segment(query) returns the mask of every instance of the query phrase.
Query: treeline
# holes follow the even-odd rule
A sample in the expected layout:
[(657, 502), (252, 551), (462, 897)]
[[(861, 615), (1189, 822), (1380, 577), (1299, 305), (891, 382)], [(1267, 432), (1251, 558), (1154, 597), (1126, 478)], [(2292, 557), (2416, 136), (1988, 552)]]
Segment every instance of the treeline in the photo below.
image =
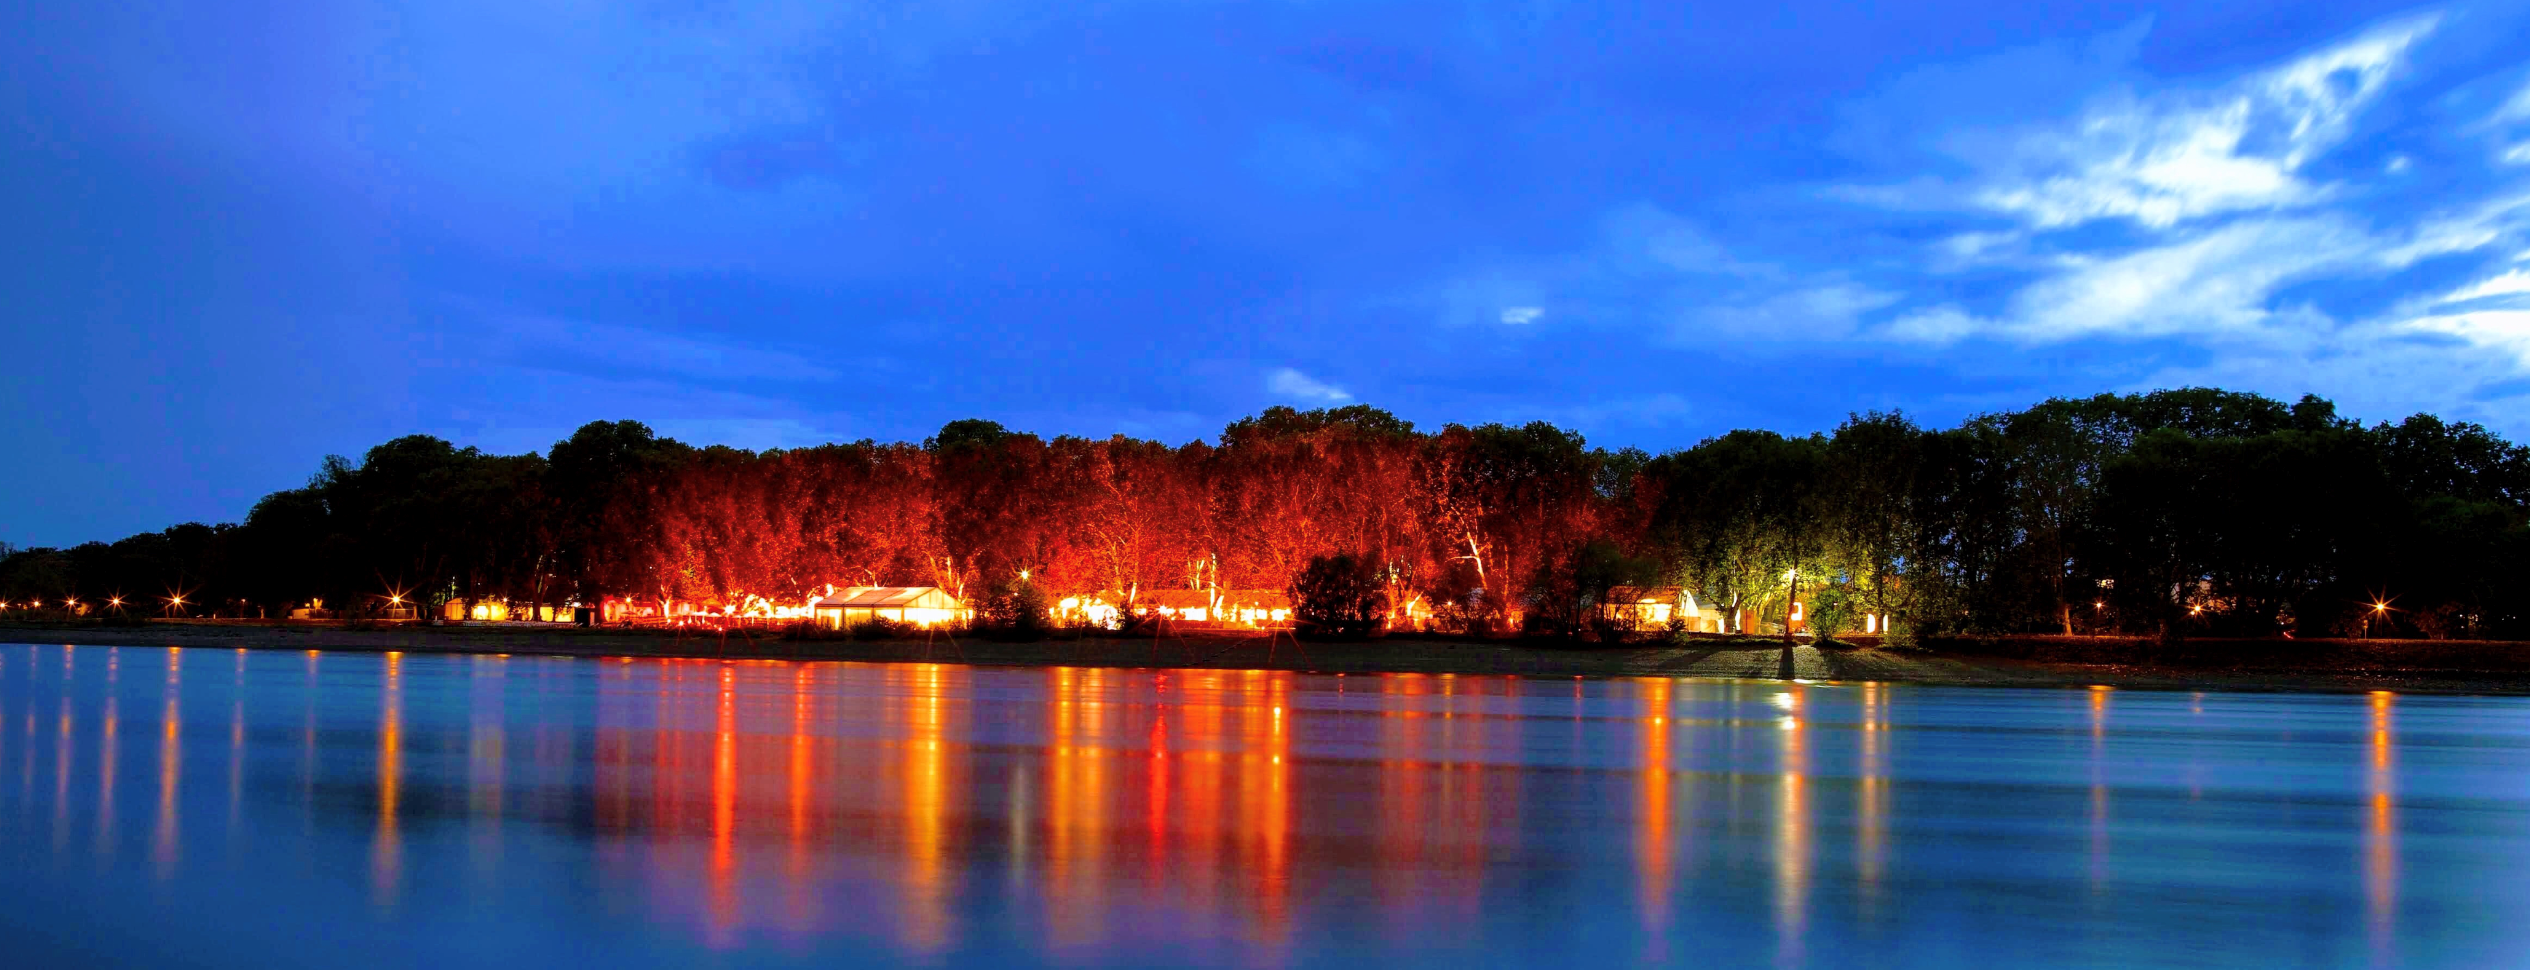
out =
[(1813, 630), (1856, 629), (1865, 615), (1890, 617), (1900, 632), (2281, 635), (2529, 636), (2530, 453), (2476, 426), (2422, 415), (2369, 427), (2338, 417), (2329, 402), (2188, 389), (2054, 401), (1931, 430), (1895, 413), (1856, 414), (1828, 435), (1735, 431), (1667, 455), (1590, 448), (1579, 434), (1544, 423), (1421, 430), (1377, 408), (1272, 409), (1226, 427), (1216, 444), (1036, 437), (981, 420), (954, 421), (922, 444), (867, 442), (760, 452), (679, 444), (633, 421), (590, 423), (542, 455), (495, 456), (422, 435), (382, 443), (357, 461), (329, 457), (306, 487), (266, 496), (239, 525), (189, 524), (108, 544), (17, 551), (0, 561), (0, 600), (129, 597), (153, 613), (184, 592), (188, 609), (277, 615), (315, 599), (353, 609), (407, 596), (429, 609), (450, 600), (562, 604), (611, 598), (796, 603), (828, 585), (939, 585), (964, 598), (1094, 596), (1122, 604), (1157, 588), (1287, 588), (1312, 564), (1345, 555), (1396, 604), (1419, 595), (1449, 629), (1581, 631), (1616, 587), (1683, 584), (1703, 603), (1781, 621), (1799, 601)]

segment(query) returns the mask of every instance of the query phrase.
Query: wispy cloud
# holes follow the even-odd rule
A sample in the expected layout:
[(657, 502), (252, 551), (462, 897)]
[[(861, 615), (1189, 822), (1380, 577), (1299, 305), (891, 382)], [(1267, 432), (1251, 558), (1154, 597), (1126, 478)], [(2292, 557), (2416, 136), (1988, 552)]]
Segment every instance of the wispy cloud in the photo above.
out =
[(2330, 188), (2305, 178), (2304, 166), (2344, 140), (2354, 117), (2381, 95), (2415, 44), (2433, 32), (2439, 18), (2423, 17), (2401, 22), (2211, 90), (2178, 90), (2147, 96), (2121, 94), (2096, 102), (2071, 121), (2029, 128), (2003, 138), (1960, 139), (1966, 161), (1981, 173), (1969, 183), (1922, 182), (1909, 186), (1850, 186), (1839, 193), (1852, 200), (1968, 206), (2006, 215), (2039, 229), (2062, 229), (2102, 219), (2120, 219), (2156, 229), (2223, 213), (2303, 206), (2327, 198)]
[(2501, 122), (2530, 120), (2530, 83), (2525, 83), (2498, 111), (2493, 120)]
[[(697, 332), (672, 333), (613, 323), (573, 320), (524, 311), (496, 309), (482, 312), (478, 326), (459, 329), (439, 352), (456, 358), (494, 361), (537, 370), (586, 371), (730, 381), (822, 382), (837, 379), (838, 371), (803, 352), (767, 345), (763, 338), (720, 338)], [(880, 358), (855, 354), (860, 366), (876, 366)], [(464, 301), (451, 301), (460, 307), (475, 306)]]
[(1352, 395), (1343, 389), (1311, 377), (1293, 368), (1283, 367), (1268, 373), (1266, 384), (1268, 391), (1281, 396), (1314, 403), (1339, 403), (1352, 400)]
[(1685, 328), (1696, 336), (1727, 336), (1749, 341), (1786, 342), (1825, 341), (1846, 337), (1857, 330), (1863, 315), (1899, 302), (1901, 294), (1847, 281), (1825, 280), (1762, 292), (1745, 300), (1713, 306), (1691, 314)]

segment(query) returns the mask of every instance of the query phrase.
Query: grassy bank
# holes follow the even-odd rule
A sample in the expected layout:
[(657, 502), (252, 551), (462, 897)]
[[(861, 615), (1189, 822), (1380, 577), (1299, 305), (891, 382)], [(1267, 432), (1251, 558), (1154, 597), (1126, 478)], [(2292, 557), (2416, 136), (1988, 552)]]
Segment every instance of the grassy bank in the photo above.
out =
[(1536, 677), (1715, 677), (1981, 686), (2058, 687), (2100, 685), (2139, 689), (2214, 690), (2405, 691), (2530, 694), (2530, 643), (2475, 641), (2194, 641), (2172, 646), (2137, 638), (2018, 637), (1940, 640), (1907, 650), (1869, 644), (1816, 646), (1765, 638), (1701, 637), (1673, 643), (1620, 645), (1413, 636), (1341, 643), (1226, 635), (1171, 637), (1060, 636), (1025, 642), (974, 636), (882, 641), (785, 639), (762, 631), (726, 635), (519, 625), (353, 628), (349, 626), (231, 622), (118, 625), (0, 626), (0, 641), (26, 643), (600, 657), (662, 657), (883, 662), (938, 661), (992, 665), (1282, 669), (1335, 673), (1439, 673)]

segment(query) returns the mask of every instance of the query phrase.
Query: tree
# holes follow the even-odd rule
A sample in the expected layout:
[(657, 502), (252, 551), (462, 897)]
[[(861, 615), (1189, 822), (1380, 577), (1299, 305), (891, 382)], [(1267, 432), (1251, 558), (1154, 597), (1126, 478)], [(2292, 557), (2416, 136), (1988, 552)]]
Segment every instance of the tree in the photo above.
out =
[(1376, 565), (1346, 552), (1330, 556), (1314, 556), (1292, 581), (1289, 589), (1299, 630), (1335, 636), (1364, 636), (1380, 630), (1388, 613), (1386, 583)]

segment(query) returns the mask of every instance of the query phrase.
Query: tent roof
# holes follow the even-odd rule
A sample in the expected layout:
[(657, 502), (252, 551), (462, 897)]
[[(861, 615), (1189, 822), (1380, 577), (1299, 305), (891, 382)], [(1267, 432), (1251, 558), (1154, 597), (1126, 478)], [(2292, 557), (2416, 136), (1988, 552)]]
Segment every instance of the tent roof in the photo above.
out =
[(922, 608), (957, 608), (959, 604), (953, 596), (936, 586), (918, 587), (851, 587), (819, 599), (814, 605), (816, 609), (913, 607)]

